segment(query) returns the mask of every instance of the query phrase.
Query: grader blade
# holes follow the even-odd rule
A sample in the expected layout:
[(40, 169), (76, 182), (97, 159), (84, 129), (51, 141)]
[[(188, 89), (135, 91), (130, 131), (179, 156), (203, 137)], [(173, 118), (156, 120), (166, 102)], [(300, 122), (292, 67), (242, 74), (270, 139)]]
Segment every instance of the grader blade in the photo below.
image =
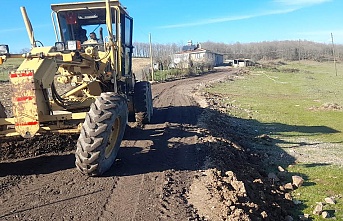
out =
[(10, 75), (10, 80), (12, 84), (12, 95), (13, 113), (15, 120), (15, 129), (22, 137), (27, 138), (33, 137), (39, 130), (38, 111), (36, 99), (34, 80), (34, 75), (33, 71), (22, 71), (18, 72), (12, 72)]

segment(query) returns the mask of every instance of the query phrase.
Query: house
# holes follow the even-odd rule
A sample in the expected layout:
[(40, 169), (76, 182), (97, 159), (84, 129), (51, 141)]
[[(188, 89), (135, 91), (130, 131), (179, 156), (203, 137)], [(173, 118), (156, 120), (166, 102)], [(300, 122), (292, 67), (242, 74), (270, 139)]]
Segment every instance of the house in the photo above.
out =
[(197, 66), (202, 66), (211, 67), (218, 66), (223, 64), (223, 55), (216, 53), (210, 51), (202, 48), (200, 44), (194, 45), (191, 40), (190, 42), (189, 40), (188, 44), (182, 47), (182, 51), (172, 55), (172, 60), (173, 64), (171, 64), (172, 67), (179, 68), (189, 68), (196, 65)]
[(232, 63), (232, 66), (235, 67), (242, 67), (253, 66), (254, 64), (254, 62), (249, 59), (234, 59)]

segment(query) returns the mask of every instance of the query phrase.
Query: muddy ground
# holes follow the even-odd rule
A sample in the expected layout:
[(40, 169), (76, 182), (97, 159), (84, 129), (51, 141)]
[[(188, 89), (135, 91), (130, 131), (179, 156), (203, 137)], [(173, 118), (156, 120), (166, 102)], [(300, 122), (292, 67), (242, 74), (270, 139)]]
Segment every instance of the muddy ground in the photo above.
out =
[[(256, 150), (256, 146), (270, 146), (267, 139), (261, 137), (245, 122), (222, 113), (216, 102), (210, 94), (199, 93), (199, 89), (207, 86), (216, 81), (232, 80), (239, 75), (244, 74), (228, 68), (223, 68), (214, 73), (201, 76), (153, 85), (154, 115), (152, 123), (141, 128), (136, 128), (132, 125), (128, 125), (117, 159), (111, 169), (101, 177), (87, 177), (78, 172), (74, 165), (74, 150), (77, 136), (63, 135), (53, 135), (9, 142), (1, 141), (0, 182), (0, 220), (215, 220), (285, 220), (293, 206), (292, 201), (284, 197), (286, 193), (280, 186), (283, 181), (277, 182), (273, 179), (268, 178), (268, 170), (278, 165), (266, 163), (270, 157)], [(6, 108), (10, 107), (8, 83), (1, 83), (2, 92), (0, 99)], [(283, 157), (290, 163), (295, 159), (282, 152)]]

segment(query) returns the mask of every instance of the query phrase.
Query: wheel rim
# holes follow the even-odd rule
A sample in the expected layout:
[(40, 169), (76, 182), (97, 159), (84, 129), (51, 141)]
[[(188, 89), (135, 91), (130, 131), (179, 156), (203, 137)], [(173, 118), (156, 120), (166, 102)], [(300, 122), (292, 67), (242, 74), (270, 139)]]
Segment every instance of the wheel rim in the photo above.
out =
[(111, 126), (111, 131), (110, 136), (108, 141), (108, 145), (106, 146), (105, 153), (105, 158), (109, 158), (110, 157), (117, 142), (119, 136), (120, 130), (121, 120), (118, 116), (118, 118), (116, 118), (114, 123), (112, 127)]

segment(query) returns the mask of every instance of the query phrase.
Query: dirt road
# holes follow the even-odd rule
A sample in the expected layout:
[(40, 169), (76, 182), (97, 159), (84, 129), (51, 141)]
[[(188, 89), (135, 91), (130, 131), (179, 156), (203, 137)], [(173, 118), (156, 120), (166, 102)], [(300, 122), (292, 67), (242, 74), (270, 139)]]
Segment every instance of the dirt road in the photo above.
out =
[[(233, 71), (225, 68), (225, 70), (197, 77), (153, 85), (154, 113), (153, 122), (143, 128), (127, 127), (124, 139), (115, 164), (103, 177), (87, 177), (79, 173), (74, 167), (74, 153), (75, 137), (63, 136), (50, 138), (46, 141), (32, 140), (30, 145), (23, 141), (17, 145), (13, 143), (2, 143), (2, 161), (0, 165), (0, 220), (251, 220), (258, 220), (264, 216), (263, 211), (272, 219), (279, 216), (281, 221), (287, 214), (288, 203), (284, 201), (284, 192), (278, 192), (265, 183), (266, 177), (259, 169), (257, 156), (248, 157), (245, 152), (223, 136), (219, 139), (205, 125), (215, 121), (217, 112), (204, 114), (204, 109), (198, 105), (203, 102), (195, 93), (198, 88), (214, 80), (218, 81), (227, 78)], [(228, 172), (226, 163), (237, 169), (234, 173)], [(211, 125), (221, 128), (219, 121)], [(32, 157), (12, 159), (24, 155)], [(238, 170), (237, 164), (241, 164), (242, 170)], [(50, 151), (57, 148), (57, 153)], [(256, 159), (253, 165), (251, 159)], [(242, 181), (243, 175), (247, 180)]]

